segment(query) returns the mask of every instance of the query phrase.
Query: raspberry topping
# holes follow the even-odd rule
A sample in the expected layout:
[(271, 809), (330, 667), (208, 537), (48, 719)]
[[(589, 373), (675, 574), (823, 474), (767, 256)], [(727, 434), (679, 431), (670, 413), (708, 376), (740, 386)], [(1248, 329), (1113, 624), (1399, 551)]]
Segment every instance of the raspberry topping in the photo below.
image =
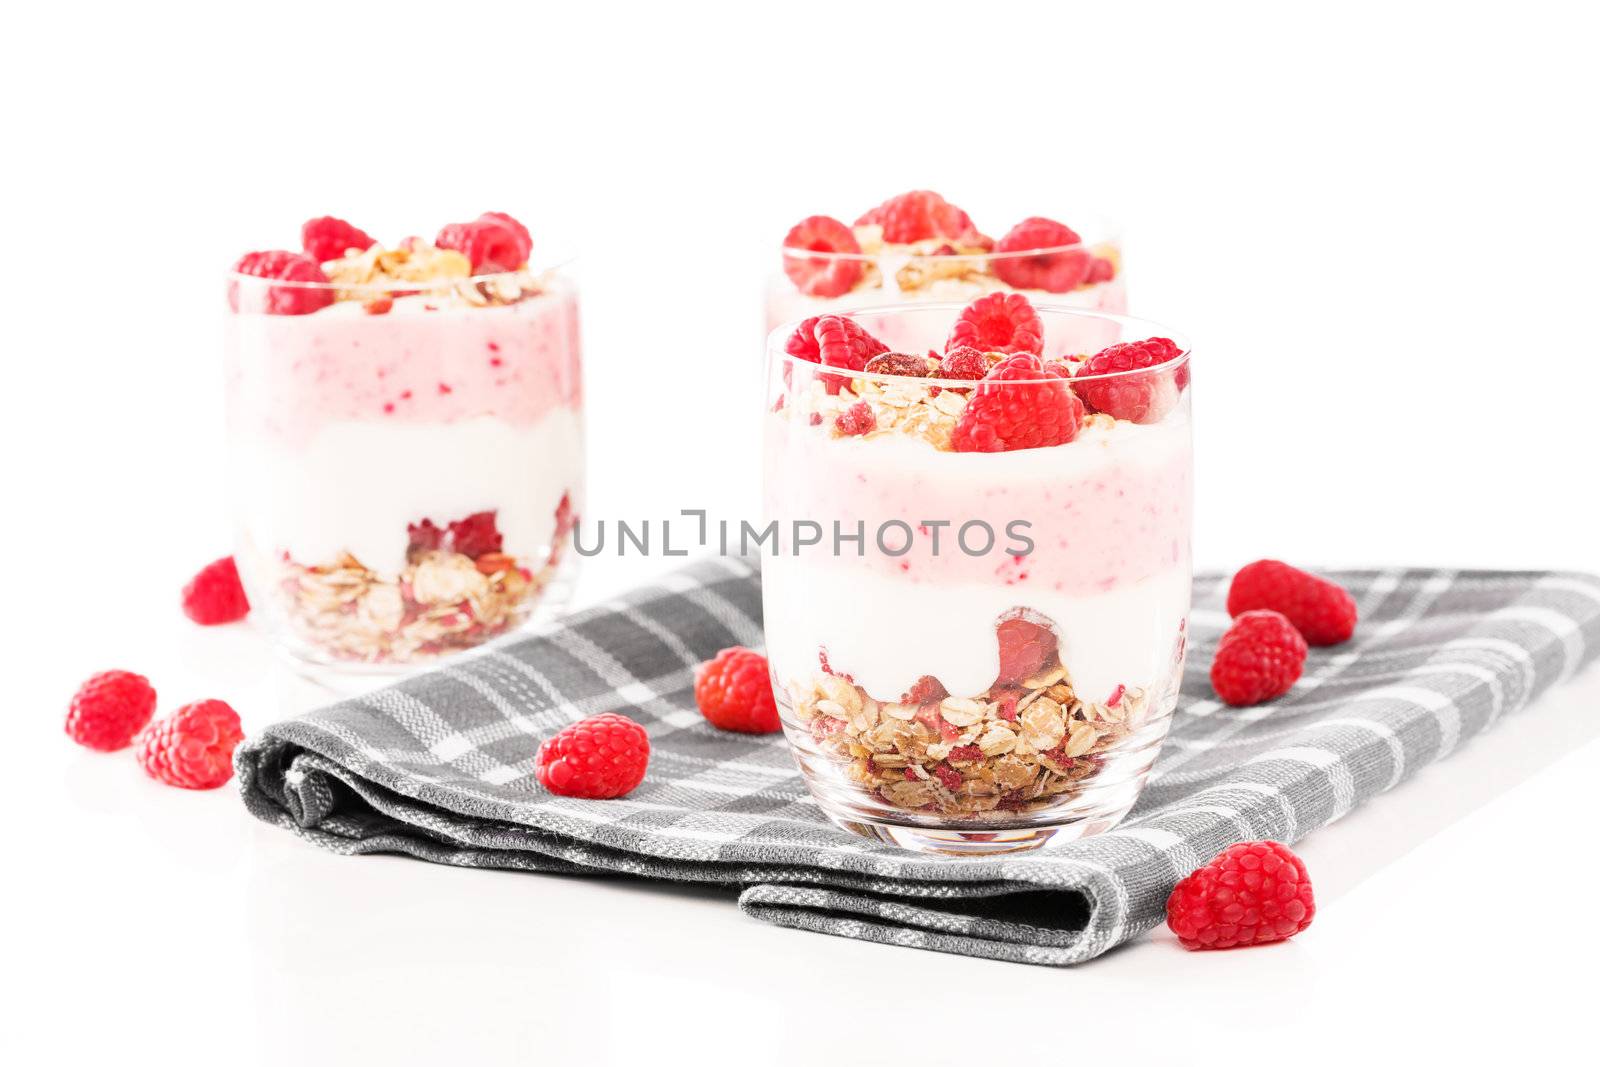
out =
[(1030, 302), (1022, 294), (997, 292), (975, 299), (960, 313), (946, 343), (946, 351), (963, 346), (1007, 354), (1022, 352), (1043, 355), (1043, 324)]
[(870, 405), (863, 401), (858, 401), (847, 408), (838, 415), (835, 421), (836, 428), (842, 436), (857, 436), (866, 434), (876, 428), (876, 417)]
[(633, 790), (644, 778), (650, 754), (649, 736), (641, 725), (618, 713), (605, 713), (571, 724), (543, 742), (538, 749), (535, 762), (535, 774), (541, 785), (556, 795), (594, 799), (609, 799), (621, 796)]
[(708, 722), (719, 729), (754, 734), (771, 733), (781, 729), (766, 657), (746, 648), (735, 646), (721, 651), (711, 660), (701, 665), (696, 672), (694, 688), (697, 705)]
[(517, 270), (526, 261), (523, 249), (523, 238), (512, 227), (490, 218), (481, 218), (472, 222), (448, 224), (441, 229), (434, 242), (437, 247), (459, 251), (469, 259), (473, 275)]
[(1073, 441), (1083, 420), (1084, 409), (1060, 369), (1047, 366), (1035, 355), (1020, 352), (997, 363), (977, 385), (973, 396), (960, 415), (952, 435), (952, 449), (962, 452), (994, 452), (1053, 446)]
[(930, 373), (928, 360), (924, 357), (901, 353), (886, 352), (875, 356), (866, 363), (863, 369), (868, 373), (900, 376), (927, 377)]
[(1293, 936), (1310, 926), (1316, 911), (1312, 885), (1305, 864), (1287, 846), (1271, 840), (1234, 844), (1179, 882), (1167, 900), (1167, 924), (1185, 948), (1193, 950), (1234, 948), (1276, 942)]
[(985, 240), (977, 231), (967, 213), (947, 201), (937, 193), (919, 189), (893, 197), (861, 216), (856, 222), (856, 226), (877, 224), (883, 228), (883, 241), (893, 244), (907, 244), (930, 239), (947, 239), (961, 243), (975, 244)]
[[(1075, 387), (1091, 410), (1139, 423), (1154, 423), (1164, 417), (1175, 404), (1182, 387), (1177, 375), (1169, 372), (1153, 372), (1097, 381), (1080, 381)], [(1183, 352), (1171, 339), (1157, 337), (1142, 341), (1113, 344), (1088, 359), (1079, 373), (1080, 378), (1142, 370), (1158, 366), (1178, 358)]]
[(1228, 593), (1227, 608), (1232, 617), (1248, 611), (1264, 609), (1281, 613), (1299, 631), (1309, 645), (1324, 646), (1341, 643), (1352, 637), (1357, 621), (1357, 606), (1350, 594), (1339, 585), (1276, 560), (1267, 559), (1248, 564), (1234, 576)]
[(1231, 706), (1249, 706), (1280, 696), (1288, 691), (1300, 676), (1308, 653), (1307, 643), (1287, 618), (1275, 611), (1251, 610), (1239, 614), (1219, 641), (1209, 676), (1218, 697)]
[[(263, 296), (261, 287), (230, 281), (228, 295), (230, 310), (285, 315), (309, 314), (334, 302), (334, 290), (326, 287), (328, 280), (317, 261), (301, 253), (275, 250), (247, 253), (234, 264), (232, 271), (237, 274), (298, 284), (266, 287)], [(241, 307), (241, 296), (247, 306)]]
[(1019, 617), (1002, 621), (996, 627), (999, 655), (999, 673), (995, 684), (999, 686), (1010, 685), (1037, 673), (1057, 655), (1058, 637), (1049, 627)]
[(531, 255), (533, 244), (530, 232), (521, 222), (508, 214), (501, 212), (485, 212), (479, 216), (479, 221), (498, 224), (511, 231), (517, 239), (518, 259), (518, 266), (527, 262)]
[(235, 748), (244, 737), (238, 714), (226, 703), (219, 700), (206, 700), (186, 705), (145, 729), (138, 739), (137, 759), (148, 775), (166, 784), (189, 789), (213, 789), (225, 784), (233, 774), (232, 759)]
[[(865, 272), (865, 261), (851, 256), (861, 253), (860, 246), (852, 230), (836, 219), (821, 214), (803, 219), (789, 231), (784, 240), (783, 270), (803, 294), (820, 297), (835, 297), (848, 292), (860, 281)], [(820, 253), (844, 253), (848, 255), (806, 256), (792, 254), (796, 250)]]
[(853, 320), (840, 316), (817, 317), (812, 331), (821, 364), (856, 371), (863, 370), (870, 359), (887, 351), (887, 346), (873, 337)]
[(984, 351), (965, 345), (958, 345), (948, 350), (941, 360), (939, 368), (939, 377), (954, 380), (981, 380), (989, 371), (989, 359)]
[(182, 610), (194, 622), (207, 626), (229, 623), (244, 618), (250, 609), (234, 559), (230, 556), (212, 562), (200, 570), (182, 590)]
[(1089, 276), (1091, 255), (1084, 249), (1063, 247), (1082, 244), (1079, 235), (1063, 224), (1043, 217), (1030, 217), (1017, 224), (996, 243), (995, 253), (1021, 253), (1045, 249), (1063, 249), (1038, 255), (998, 255), (993, 261), (994, 272), (1003, 281), (1016, 289), (1036, 289), (1054, 293), (1066, 292), (1080, 287)]
[(302, 247), (305, 254), (319, 263), (343, 257), (350, 249), (362, 253), (376, 244), (376, 240), (363, 231), (344, 220), (329, 215), (309, 220), (302, 225), (301, 232)]
[(76, 743), (101, 751), (113, 751), (126, 747), (151, 719), (156, 705), (156, 692), (145, 677), (128, 671), (112, 670), (96, 674), (84, 682), (72, 699), (65, 723), (65, 731)]

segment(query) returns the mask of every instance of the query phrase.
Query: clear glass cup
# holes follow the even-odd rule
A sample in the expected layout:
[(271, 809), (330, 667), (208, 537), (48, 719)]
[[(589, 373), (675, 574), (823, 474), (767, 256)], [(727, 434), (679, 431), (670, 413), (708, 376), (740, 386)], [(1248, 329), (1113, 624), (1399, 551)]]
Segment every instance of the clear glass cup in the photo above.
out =
[[(1128, 309), (1121, 240), (1112, 224), (1079, 216), (1081, 243), (1009, 253), (958, 251), (940, 239), (899, 246), (867, 243), (860, 253), (822, 252), (786, 247), (781, 250), (781, 269), (770, 278), (766, 298), (766, 328), (770, 331), (783, 323), (813, 316), (898, 303), (968, 301), (992, 291), (1021, 292), (1037, 305), (1065, 306), (1122, 314)], [(911, 348), (888, 321), (882, 339), (894, 349)], [(826, 295), (807, 293), (801, 284), (821, 288)], [(819, 286), (808, 280), (820, 275), (828, 280)]]
[(482, 644), (559, 610), (570, 592), (577, 554), (567, 550), (584, 495), (583, 401), (577, 288), (570, 261), (544, 262), (511, 272), (454, 279), (350, 285), (295, 283), (230, 274), (226, 341), (228, 421), (237, 558), (256, 621), (297, 664), (325, 680), (363, 674), (391, 675)]
[[(1077, 837), (1109, 829), (1133, 807), (1169, 725), (1181, 678), (1191, 587), (1192, 458), (1188, 351), (1175, 343), (1169, 363), (1119, 374), (965, 382), (824, 368), (785, 352), (793, 323), (770, 334), (767, 361), (764, 516), (774, 535), (762, 569), (767, 649), (784, 728), (813, 796), (832, 821), (861, 834), (924, 851), (983, 853), (1036, 847), (1052, 837)], [(1094, 353), (1111, 344), (1171, 335), (1152, 323), (1100, 313), (1040, 307), (1046, 360)], [(980, 439), (967, 408), (981, 402), (983, 411), (1057, 412), (1087, 404), (1072, 440), (1009, 451), (955, 451)], [(870, 334), (900, 330), (911, 353), (942, 347), (961, 304), (878, 307), (849, 313)]]

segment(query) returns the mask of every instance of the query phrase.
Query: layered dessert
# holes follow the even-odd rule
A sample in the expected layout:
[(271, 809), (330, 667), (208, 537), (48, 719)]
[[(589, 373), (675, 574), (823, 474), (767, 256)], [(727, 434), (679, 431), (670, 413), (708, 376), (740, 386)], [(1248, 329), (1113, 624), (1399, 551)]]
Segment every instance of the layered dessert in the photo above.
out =
[[(767, 328), (817, 315), (899, 303), (964, 302), (994, 291), (1020, 292), (1038, 305), (1058, 305), (1122, 313), (1127, 309), (1120, 245), (1104, 226), (1076, 228), (1054, 218), (1033, 215), (1016, 223), (995, 238), (980, 231), (966, 212), (932, 191), (920, 190), (895, 196), (860, 215), (851, 226), (829, 215), (813, 215), (795, 224), (782, 241), (782, 274), (772, 280), (767, 297)], [(881, 339), (900, 348), (899, 324), (885, 317), (878, 322)]]
[(445, 226), (432, 242), (414, 236), (387, 247), (342, 220), (322, 217), (305, 224), (302, 251), (253, 252), (241, 258), (229, 280), (227, 393), (241, 570), (251, 599), (300, 654), (319, 661), (403, 664), (474, 646), (522, 624), (555, 582), (581, 505), (584, 456), (577, 290), (562, 269), (531, 265), (533, 244), (527, 230), (511, 216), (491, 212), (472, 222)]
[[(1175, 700), (1190, 596), (1191, 460), (1187, 353), (1169, 339), (1140, 334), (1131, 320), (1063, 310), (1037, 310), (1020, 294), (994, 293), (970, 304), (815, 317), (774, 338), (771, 409), (766, 428), (766, 516), (776, 523), (778, 545), (763, 565), (765, 630), (785, 725), (819, 801), (839, 821), (982, 828), (1087, 818), (1113, 821), (1130, 807), (1163, 735)], [(921, 346), (892, 352), (876, 332), (885, 316)]]

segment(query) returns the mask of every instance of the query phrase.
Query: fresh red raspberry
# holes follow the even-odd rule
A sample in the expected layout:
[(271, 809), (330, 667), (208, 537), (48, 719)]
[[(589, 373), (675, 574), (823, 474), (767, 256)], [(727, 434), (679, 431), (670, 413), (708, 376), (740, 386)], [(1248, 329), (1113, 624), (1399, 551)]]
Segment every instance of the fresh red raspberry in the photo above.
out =
[(851, 370), (863, 370), (870, 359), (889, 350), (887, 346), (873, 337), (853, 320), (842, 316), (826, 315), (809, 318), (800, 323), (786, 343), (785, 350), (789, 354), (808, 361)]
[(376, 243), (375, 239), (347, 221), (331, 216), (324, 216), (309, 220), (302, 225), (301, 232), (302, 247), (306, 255), (320, 263), (341, 258), (351, 249), (363, 253)]
[(940, 363), (939, 378), (958, 380), (979, 380), (985, 377), (988, 372), (990, 364), (986, 353), (976, 348), (964, 345), (959, 345), (946, 351)]
[(1057, 655), (1058, 637), (1049, 627), (1018, 617), (1002, 621), (996, 628), (999, 653), (999, 672), (995, 685), (1011, 685), (1037, 673)]
[(226, 703), (219, 700), (205, 700), (182, 706), (170, 715), (153, 723), (141, 733), (138, 740), (137, 759), (148, 775), (166, 784), (189, 789), (212, 789), (223, 785), (233, 774), (232, 758), (235, 749), (244, 736), (238, 714)]
[(901, 703), (912, 704), (921, 704), (936, 703), (946, 698), (949, 694), (944, 685), (937, 679), (931, 676), (925, 675), (917, 679), (911, 688), (902, 696)]
[(1312, 647), (1340, 644), (1352, 637), (1357, 621), (1357, 606), (1352, 596), (1341, 586), (1277, 560), (1265, 559), (1248, 564), (1233, 577), (1227, 600), (1227, 610), (1232, 617), (1258, 608), (1276, 611), (1286, 617)]
[(868, 373), (899, 376), (922, 377), (929, 376), (929, 363), (924, 357), (901, 353), (887, 352), (872, 357), (863, 368)]
[(492, 223), (500, 225), (511, 231), (517, 239), (518, 267), (529, 260), (533, 246), (531, 235), (526, 226), (510, 215), (502, 212), (485, 212), (479, 216), (479, 221)]
[(1083, 421), (1084, 409), (1060, 370), (1048, 367), (1035, 355), (1021, 353), (1010, 356), (994, 366), (977, 386), (973, 396), (960, 415), (952, 435), (952, 448), (959, 452), (998, 452), (1059, 445), (1074, 439)]
[(1272, 841), (1257, 841), (1232, 845), (1178, 883), (1167, 901), (1167, 923), (1184, 947), (1191, 950), (1220, 949), (1258, 945), (1284, 940), (1308, 928), (1316, 912), (1312, 885), (1304, 862), (1285, 845)]
[[(992, 262), (994, 273), (1003, 281), (1016, 289), (1034, 289), (1057, 293), (1068, 292), (1081, 286), (1089, 275), (1091, 255), (1080, 246), (1081, 237), (1065, 225), (1043, 217), (1030, 217), (1017, 224), (995, 243), (996, 258)], [(1015, 254), (1046, 249), (1063, 249), (1036, 255)]]
[[(236, 274), (291, 283), (287, 285), (265, 287), (264, 296), (261, 287), (230, 281), (228, 295), (230, 309), (281, 315), (309, 314), (334, 302), (334, 291), (327, 286), (328, 279), (318, 262), (306, 255), (289, 251), (275, 250), (247, 253), (234, 264), (232, 272)], [(241, 310), (241, 295), (246, 306)]]
[[(1182, 385), (1172, 372), (1153, 371), (1145, 374), (1134, 373), (1101, 381), (1077, 380), (1075, 388), (1090, 409), (1138, 423), (1154, 423), (1164, 417), (1176, 403)], [(1144, 370), (1178, 359), (1183, 353), (1178, 345), (1169, 339), (1158, 337), (1146, 340), (1113, 344), (1088, 359), (1078, 374), (1079, 379)]]
[(469, 259), (473, 275), (514, 271), (526, 261), (522, 249), (522, 237), (511, 227), (492, 219), (481, 218), (472, 222), (448, 224), (441, 229), (434, 242), (437, 247), (459, 251)]
[(193, 622), (208, 626), (233, 622), (245, 617), (250, 608), (234, 559), (230, 556), (216, 560), (202, 568), (182, 590), (182, 610)]
[(761, 734), (776, 732), (780, 725), (766, 657), (746, 648), (735, 646), (721, 650), (712, 660), (700, 665), (696, 672), (694, 688), (697, 705), (706, 720), (719, 729), (744, 733)]
[(959, 315), (946, 342), (946, 352), (964, 345), (988, 352), (1011, 354), (1021, 352), (1043, 355), (1043, 325), (1036, 311), (1026, 297), (1015, 293), (995, 292), (972, 301)]
[(1300, 677), (1308, 652), (1307, 642), (1289, 620), (1275, 610), (1252, 610), (1239, 614), (1219, 641), (1210, 674), (1213, 687), (1219, 698), (1231, 706), (1249, 706), (1278, 697), (1287, 692)]
[(642, 726), (621, 714), (603, 713), (571, 724), (543, 742), (538, 749), (535, 764), (536, 778), (547, 790), (558, 795), (594, 799), (609, 799), (621, 796), (633, 790), (644, 778), (650, 754), (649, 737)]
[[(815, 215), (802, 220), (791, 229), (784, 239), (784, 271), (802, 294), (820, 297), (837, 297), (852, 290), (865, 273), (865, 261), (858, 257), (861, 250), (853, 231), (839, 220), (823, 215)], [(794, 254), (797, 250), (831, 255), (805, 256)]]
[(869, 433), (876, 428), (876, 417), (871, 407), (864, 401), (858, 401), (847, 408), (838, 415), (835, 421), (835, 427), (840, 434), (846, 436), (859, 436)]
[(151, 719), (156, 705), (156, 692), (145, 677), (128, 671), (112, 670), (96, 674), (84, 682), (72, 699), (65, 723), (66, 733), (79, 744), (101, 751), (113, 751), (126, 747)]
[(1092, 257), (1090, 262), (1085, 284), (1099, 284), (1113, 280), (1116, 272), (1115, 264), (1111, 259), (1102, 257)]
[(936, 193), (924, 189), (895, 196), (857, 219), (856, 225), (882, 225), (884, 242), (894, 244), (907, 244), (925, 240), (943, 238), (965, 244), (976, 244), (983, 240), (966, 213)]

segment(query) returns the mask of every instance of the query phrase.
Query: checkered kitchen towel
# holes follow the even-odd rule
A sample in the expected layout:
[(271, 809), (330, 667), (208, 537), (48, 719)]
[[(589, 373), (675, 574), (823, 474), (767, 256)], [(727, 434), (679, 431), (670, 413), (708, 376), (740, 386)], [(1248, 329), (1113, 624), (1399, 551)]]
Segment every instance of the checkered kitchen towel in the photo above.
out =
[[(1158, 924), (1173, 882), (1232, 842), (1264, 838), (1293, 841), (1397, 784), (1579, 669), (1600, 650), (1600, 577), (1561, 573), (1363, 571), (1336, 575), (1358, 598), (1362, 622), (1352, 643), (1312, 652), (1306, 676), (1287, 698), (1249, 710), (1225, 709), (1212, 700), (1205, 672), (1225, 617), (1225, 580), (1199, 578), (1183, 700), (1154, 775), (1133, 815), (1112, 833), (1036, 852), (988, 859), (923, 857), (832, 828), (810, 800), (780, 736), (754, 737), (716, 732), (694, 710), (691, 669), (723, 646), (761, 642), (759, 582), (751, 566), (736, 560), (705, 560), (617, 602), (576, 614), (560, 630), (271, 727), (239, 750), (238, 767), (245, 803), (256, 816), (339, 853), (401, 853), (440, 863), (571, 873), (606, 872), (719, 884), (738, 890), (740, 907), (762, 920), (850, 937), (1028, 963), (1062, 965), (1090, 959)], [(626, 705), (651, 733), (652, 757), (647, 781), (625, 799), (598, 802), (553, 797), (536, 786), (531, 764), (539, 741), (570, 721)]]

